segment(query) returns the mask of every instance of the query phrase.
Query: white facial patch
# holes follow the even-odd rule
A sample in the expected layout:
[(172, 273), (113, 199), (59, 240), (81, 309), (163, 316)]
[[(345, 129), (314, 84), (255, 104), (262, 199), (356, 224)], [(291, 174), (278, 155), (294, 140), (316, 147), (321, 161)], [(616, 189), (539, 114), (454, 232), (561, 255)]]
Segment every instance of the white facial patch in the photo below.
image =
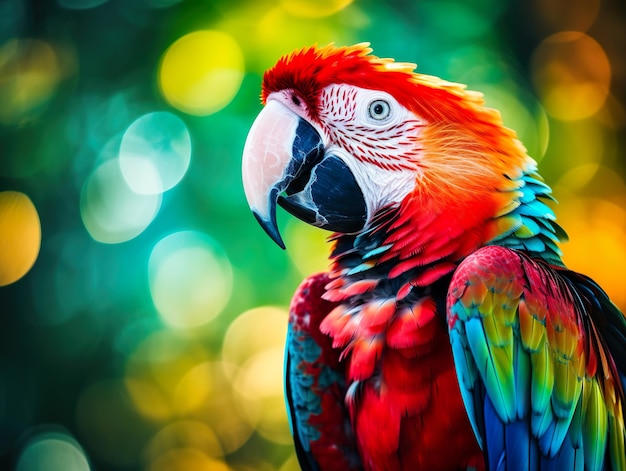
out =
[(420, 170), (420, 145), (418, 137), (422, 129), (427, 123), (396, 101), (394, 97), (383, 91), (366, 89), (344, 84), (327, 86), (320, 95), (320, 121), (329, 141), (326, 152), (337, 156), (342, 159), (351, 170), (360, 186), (367, 202), (369, 217), (384, 206), (400, 203), (415, 187), (417, 177)]
[(398, 204), (415, 188), (416, 172), (408, 169), (390, 170), (382, 169), (374, 164), (361, 162), (356, 159), (350, 154), (346, 153), (344, 149), (334, 146), (327, 148), (327, 153), (335, 155), (341, 159), (350, 169), (363, 193), (368, 209), (368, 220), (380, 209), (389, 205)]

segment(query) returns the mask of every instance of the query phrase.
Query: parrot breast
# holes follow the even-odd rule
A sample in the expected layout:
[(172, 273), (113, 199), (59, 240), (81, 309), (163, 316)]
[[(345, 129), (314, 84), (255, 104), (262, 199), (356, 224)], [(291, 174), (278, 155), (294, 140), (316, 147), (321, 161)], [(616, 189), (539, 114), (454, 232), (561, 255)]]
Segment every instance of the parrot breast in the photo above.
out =
[(431, 470), (484, 469), (483, 458), (466, 413), (457, 381), (445, 320), (445, 294), (450, 275), (443, 276), (427, 289), (411, 285), (411, 289), (401, 289), (411, 279), (410, 275), (389, 278), (388, 271), (393, 265), (392, 261), (380, 262), (384, 249), (367, 250), (372, 246), (385, 246), (374, 241), (383, 235), (374, 231), (369, 238), (344, 235), (337, 239), (334, 252), (335, 262), (323, 298), (337, 304), (321, 323), (320, 329), (333, 339), (333, 347), (339, 349), (346, 365), (347, 393), (346, 400), (364, 468), (372, 470), (427, 469)]

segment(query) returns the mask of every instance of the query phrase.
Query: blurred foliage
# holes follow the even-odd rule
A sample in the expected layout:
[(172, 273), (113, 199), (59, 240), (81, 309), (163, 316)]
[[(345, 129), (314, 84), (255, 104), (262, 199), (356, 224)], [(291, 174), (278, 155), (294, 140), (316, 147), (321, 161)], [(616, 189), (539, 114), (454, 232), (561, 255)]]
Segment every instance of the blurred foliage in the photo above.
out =
[(371, 42), (376, 54), (418, 63), (420, 71), (464, 83), (484, 93), (488, 104), (501, 110), (506, 124), (516, 129), (560, 201), (556, 214), (572, 238), (564, 247), (566, 263), (598, 280), (622, 308), (626, 307), (623, 271), (626, 261), (625, 108), (626, 71), (623, 2), (604, 0), (469, 0), (423, 1), (323, 0), (4, 0), (0, 1), (0, 381), (0, 468), (20, 470), (296, 470), (282, 396), (282, 350), (290, 295), (304, 275), (326, 267), (324, 233), (280, 214), (288, 251), (282, 253), (260, 230), (247, 208), (240, 181), (240, 156), (247, 131), (259, 109), (260, 76), (281, 55), (308, 44)]

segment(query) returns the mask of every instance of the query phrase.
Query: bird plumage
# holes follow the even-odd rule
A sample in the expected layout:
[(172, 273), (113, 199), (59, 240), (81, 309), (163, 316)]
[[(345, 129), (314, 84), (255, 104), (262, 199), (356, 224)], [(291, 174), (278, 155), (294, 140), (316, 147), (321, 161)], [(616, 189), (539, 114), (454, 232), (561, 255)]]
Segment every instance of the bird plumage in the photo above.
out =
[(359, 459), (353, 432), (351, 428), (344, 400), (346, 389), (345, 366), (339, 360), (340, 352), (332, 348), (331, 339), (320, 332), (319, 324), (335, 305), (321, 298), (329, 278), (324, 273), (307, 278), (297, 290), (291, 304), (288, 333), (286, 342), (285, 389), (295, 443), (304, 470), (343, 470), (347, 471), (359, 469)]
[(541, 259), (533, 259), (525, 253), (491, 245), (478, 250), (463, 261), (454, 274), (448, 293), (448, 320), (457, 373), (476, 434), (483, 442), (490, 469), (577, 469), (625, 469), (623, 396), (620, 371), (610, 355), (611, 347), (603, 334), (610, 316), (616, 328), (624, 329), (624, 318), (594, 282), (564, 268), (552, 266)]
[(498, 469), (517, 470), (625, 470), (624, 381), (626, 370), (626, 320), (595, 282), (565, 268), (558, 243), (567, 237), (547, 204), (552, 194), (513, 131), (504, 127), (499, 113), (485, 107), (481, 95), (437, 78), (415, 73), (413, 65), (374, 57), (366, 44), (345, 47), (306, 48), (281, 58), (264, 76), (261, 100), (268, 105), (256, 121), (244, 149), (244, 187), (255, 216), (273, 239), (282, 244), (276, 223), (275, 203), (307, 222), (333, 231), (330, 271), (307, 278), (292, 301), (286, 356), (286, 390), (296, 447), (303, 469), (321, 470)]

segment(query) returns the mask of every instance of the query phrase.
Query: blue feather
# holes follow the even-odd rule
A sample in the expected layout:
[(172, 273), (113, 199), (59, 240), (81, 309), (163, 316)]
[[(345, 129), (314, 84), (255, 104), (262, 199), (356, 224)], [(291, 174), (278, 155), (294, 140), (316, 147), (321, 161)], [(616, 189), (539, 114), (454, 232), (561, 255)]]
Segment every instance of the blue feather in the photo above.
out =
[(506, 470), (506, 458), (504, 452), (504, 426), (498, 414), (494, 408), (489, 396), (485, 396), (484, 405), (485, 437), (485, 447), (486, 457), (488, 465), (488, 469), (493, 470)]
[(528, 425), (525, 421), (516, 421), (504, 426), (506, 459), (507, 463), (507, 470), (512, 471), (531, 471), (535, 469), (535, 461), (537, 456), (536, 445), (531, 437)]
[(286, 377), (285, 386), (285, 396), (288, 402), (290, 428), (296, 441), (306, 454), (310, 452), (310, 441), (319, 439), (319, 431), (309, 425), (309, 418), (312, 413), (318, 413), (321, 409), (321, 402), (319, 397), (312, 393), (310, 388), (313, 383), (313, 378), (302, 373), (303, 363), (310, 362), (311, 358), (317, 359), (322, 350), (309, 337), (302, 334), (294, 334), (291, 324), (288, 328), (285, 359), (286, 363), (285, 368)]
[(387, 244), (373, 249), (366, 253), (362, 258), (363, 260), (367, 260), (372, 258), (377, 257), (382, 254), (389, 250), (393, 245), (394, 244)]

